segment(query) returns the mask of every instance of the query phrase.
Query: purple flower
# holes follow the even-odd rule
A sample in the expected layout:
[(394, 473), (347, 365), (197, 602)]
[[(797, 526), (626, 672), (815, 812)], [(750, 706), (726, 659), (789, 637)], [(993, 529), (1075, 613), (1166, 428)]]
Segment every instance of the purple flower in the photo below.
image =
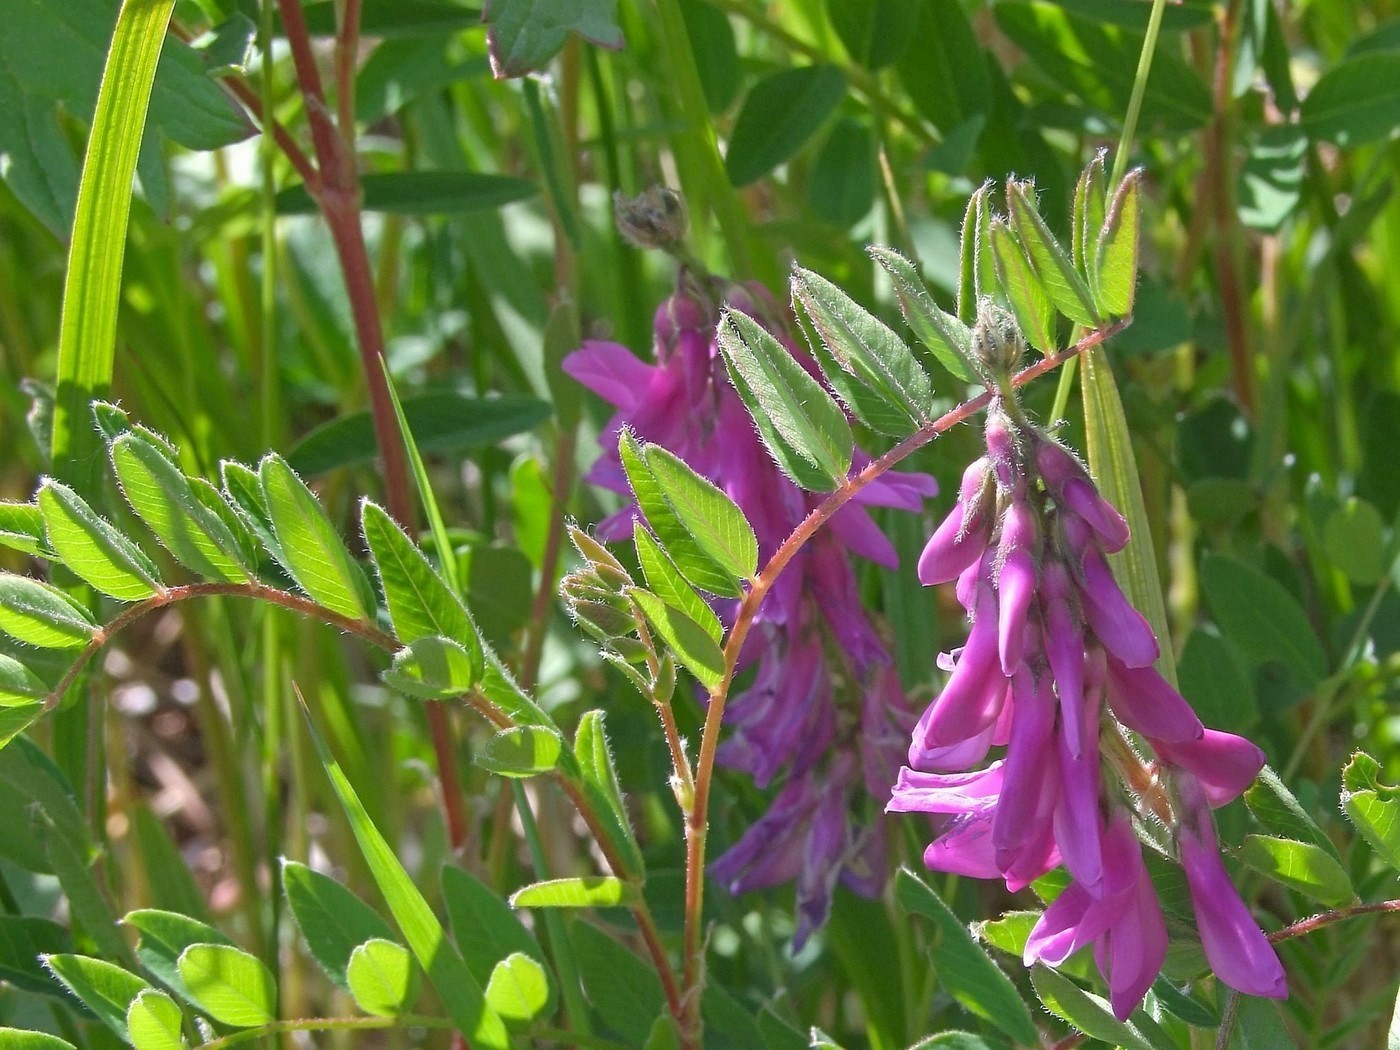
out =
[[(956, 580), (956, 595), (972, 622), (966, 645), (938, 660), (950, 677), (915, 725), (907, 769), (900, 771), (888, 809), (932, 814), (936, 836), (924, 859), (931, 869), (1002, 880), (1013, 892), (1063, 863), (1072, 881), (1043, 913), (1026, 944), (1026, 961), (1057, 965), (1091, 944), (1116, 1016), (1126, 1018), (1143, 998), (1166, 957), (1167, 931), (1136, 832), (1164, 823), (1187, 877), (1207, 958), (1221, 981), (1253, 994), (1282, 995), (1286, 984), (1277, 957), (1227, 879), (1209, 811), (1238, 796), (1261, 770), (1265, 756), (1247, 739), (1206, 729), (1187, 702), (1154, 667), (1160, 651), (1152, 629), (1119, 588), (1106, 558), (1129, 540), (1125, 519), (1102, 498), (1079, 459), (998, 398), (988, 410), (985, 456), (966, 470), (954, 509), (932, 535), (918, 570), (925, 585)], [(1005, 745), (1004, 756), (979, 769), (994, 747)]]
[[(852, 554), (891, 568), (898, 562), (892, 545), (870, 516), (872, 506), (918, 511), (937, 487), (928, 475), (890, 472), (861, 491), (800, 554), (767, 596), (740, 655), (739, 670), (752, 676), (730, 699), (725, 712), (727, 734), (717, 757), (722, 764), (748, 773), (760, 787), (781, 784), (771, 807), (712, 867), (712, 873), (736, 893), (796, 880), (799, 919), (797, 945), (824, 921), (837, 881), (870, 895), (879, 894), (884, 874), (882, 826), (857, 831), (848, 814), (866, 791), (883, 798), (894, 781), (913, 719), (881, 635), (862, 608)], [(754, 529), (762, 559), (771, 556), (816, 504), (774, 465), (729, 377), (715, 343), (720, 300), (760, 320), (809, 370), (812, 364), (784, 332), (779, 308), (762, 288), (703, 281), (683, 273), (681, 290), (659, 306), (654, 317), (654, 365), (615, 343), (591, 341), (564, 360), (564, 371), (618, 408), (600, 438), (602, 453), (587, 479), (628, 499), (623, 509), (600, 523), (596, 533), (605, 540), (626, 540), (639, 520), (618, 454), (618, 433), (627, 426), (641, 439), (666, 447), (726, 492), (743, 510)], [(715, 600), (715, 609), (728, 624), (735, 604)], [(870, 461), (857, 451), (854, 470)]]

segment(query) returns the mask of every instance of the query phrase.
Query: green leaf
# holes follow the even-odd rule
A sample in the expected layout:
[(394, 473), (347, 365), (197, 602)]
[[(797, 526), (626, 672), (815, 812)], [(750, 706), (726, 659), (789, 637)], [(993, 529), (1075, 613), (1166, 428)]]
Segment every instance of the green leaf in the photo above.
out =
[(975, 381), (975, 373), (968, 363), (971, 352), (971, 332), (958, 318), (943, 311), (936, 305), (912, 263), (893, 249), (875, 245), (867, 251), (889, 275), (906, 321), (920, 341), (953, 376), (965, 382)]
[(156, 567), (139, 548), (98, 515), (71, 488), (50, 479), (44, 482), (35, 498), (44, 519), (45, 532), (49, 544), (68, 568), (97, 590), (121, 601), (139, 601), (164, 590)]
[(571, 928), (571, 939), (583, 984), (589, 1000), (607, 1025), (627, 1046), (641, 1046), (649, 1036), (654, 1019), (666, 1009), (663, 991), (655, 970), (635, 954), (592, 925), (576, 921)]
[[(539, 192), (535, 183), (519, 177), (479, 172), (457, 171), (402, 171), (383, 173), (369, 173), (361, 176), (364, 211), (408, 215), (459, 215), (492, 209), (531, 198)], [(277, 192), (275, 203), (276, 211), (283, 215), (311, 214), (318, 210), (315, 201), (304, 185), (296, 185)]]
[(239, 544), (220, 518), (208, 510), (193, 492), (190, 482), (163, 450), (134, 431), (117, 437), (110, 447), (113, 467), (125, 498), (160, 542), (187, 568), (199, 576), (231, 582), (246, 582), (251, 576), (239, 559)]
[(150, 973), (183, 997), (195, 1001), (182, 976), (178, 965), (180, 957), (187, 948), (197, 944), (233, 946), (233, 942), (220, 931), (204, 923), (181, 914), (155, 909), (140, 909), (129, 913), (121, 920), (123, 924), (136, 929), (140, 935), (136, 950), (137, 958)]
[(900, 407), (907, 417), (904, 427), (884, 431), (902, 438), (930, 420), (933, 392), (928, 375), (902, 340), (882, 322), (870, 314), (833, 283), (805, 269), (795, 268), (791, 280), (792, 296), (811, 320), (826, 348), (841, 366), (886, 401)]
[(179, 1006), (168, 995), (156, 990), (148, 990), (140, 993), (132, 1002), (126, 1013), (126, 1023), (130, 1040), (136, 1050), (184, 1050), (187, 1046), (182, 1034), (183, 1016)]
[(542, 727), (517, 726), (502, 731), (493, 736), (476, 756), (476, 763), (485, 769), (502, 776), (522, 778), (535, 776), (550, 772), (557, 768), (563, 749), (563, 741), (555, 730)]
[(447, 700), (468, 693), (482, 681), (482, 665), (480, 659), (454, 641), (438, 636), (421, 637), (395, 653), (392, 664), (382, 675), (385, 684), (406, 695), (429, 700)]
[(1125, 316), (1132, 312), (1137, 280), (1139, 241), (1141, 168), (1127, 174), (1117, 188), (1097, 240), (1093, 270), (1094, 295), (1098, 309), (1110, 317)]
[(579, 768), (585, 791), (595, 811), (606, 821), (604, 828), (614, 847), (626, 862), (627, 871), (620, 873), (641, 877), (645, 870), (645, 864), (628, 817), (605, 731), (604, 713), (600, 710), (589, 710), (580, 718), (575, 737), (574, 756)]
[(479, 982), (474, 978), (458, 952), (447, 939), (442, 926), (385, 839), (376, 828), (354, 790), (308, 717), (308, 727), (319, 757), (350, 824), (362, 854), (407, 943), (428, 976), (454, 1023), (475, 1047), (492, 1050), (509, 1050), (511, 1041), (501, 1020), (486, 1002)]
[(508, 1025), (525, 1026), (538, 1017), (546, 1016), (551, 999), (551, 990), (547, 974), (538, 961), (523, 953), (514, 953), (497, 964), (491, 974), (485, 993), (486, 999)]
[(488, 27), (488, 47), (493, 69), (497, 78), (518, 77), (543, 67), (561, 50), (572, 31), (602, 48), (622, 48), (623, 38), (617, 15), (617, 0), (486, 0), (483, 17)]
[(1323, 849), (1339, 862), (1341, 857), (1331, 840), (1316, 823), (1271, 767), (1265, 766), (1243, 797), (1249, 810), (1265, 829), (1282, 837), (1310, 843)]
[(717, 331), (717, 339), (735, 385), (757, 423), (762, 437), (780, 466), (800, 486), (822, 490), (834, 489), (849, 470), (855, 442), (843, 412), (823, 387), (805, 371), (785, 347), (751, 317), (734, 311), (725, 311)]
[(194, 1003), (218, 1022), (243, 1028), (262, 1026), (276, 1019), (276, 979), (263, 963), (255, 957), (233, 946), (222, 944), (198, 944), (187, 947), (176, 962), (179, 973)]
[(391, 940), (374, 938), (353, 949), (346, 973), (349, 989), (358, 1006), (367, 1013), (382, 1017), (396, 1017), (408, 1011), (418, 996), (417, 970), (407, 949)]
[(90, 1010), (122, 1039), (127, 1038), (126, 1015), (128, 1006), (141, 992), (154, 990), (150, 984), (119, 966), (102, 960), (75, 954), (46, 955), (42, 961), (52, 974)]
[(1246, 837), (1236, 851), (1236, 855), (1243, 863), (1266, 877), (1330, 906), (1340, 906), (1354, 900), (1356, 896), (1345, 871), (1329, 852), (1316, 845), (1289, 839), (1251, 835)]
[(1025, 250), (1049, 297), (1059, 311), (1076, 323), (1088, 327), (1096, 327), (1099, 322), (1093, 294), (1063, 248), (1056, 240), (1036, 208), (1034, 184), (1009, 180), (1006, 187), (1006, 198), (1012, 224), (1021, 245)]
[(1159, 976), (1152, 986), (1152, 993), (1163, 1009), (1190, 1024), (1200, 1027), (1213, 1028), (1218, 1027), (1221, 1021), (1220, 1013), (1212, 1004), (1202, 1001), (1200, 994), (1192, 995), (1179, 988), (1164, 976)]
[(15, 704), (0, 704), (0, 749), (4, 748), (7, 744), (41, 717), (45, 712), (45, 705), (37, 700)]
[(72, 1043), (58, 1037), (35, 1031), (28, 1031), (5, 1027), (0, 1027), (0, 1050), (78, 1050)]
[(291, 576), (266, 503), (258, 473), (244, 464), (228, 460), (221, 462), (221, 474), (223, 482), (223, 491), (229, 503), (254, 538), (287, 572)]
[(387, 922), (371, 907), (339, 882), (300, 863), (284, 859), (282, 863), (282, 884), (287, 902), (312, 956), (330, 979), (346, 992), (350, 990), (347, 972), (354, 949), (369, 940), (393, 940), (393, 932)]
[(1315, 686), (1327, 672), (1326, 656), (1301, 606), (1283, 586), (1253, 566), (1227, 555), (1209, 554), (1202, 561), (1199, 572), (1201, 589), (1207, 606), (1225, 638), (1234, 643), (1245, 657), (1254, 663), (1283, 662), (1305, 688)]
[(1190, 633), (1183, 648), (1179, 666), (1180, 690), (1204, 723), (1212, 728), (1238, 733), (1246, 733), (1259, 722), (1259, 712), (1254, 689), (1232, 645), (1214, 633), (1198, 628)]
[(83, 608), (58, 589), (40, 581), (9, 573), (0, 573), (0, 629), (18, 640), (40, 648), (55, 649), (81, 648), (91, 642), (96, 628)]
[(4, 501), (0, 503), (0, 545), (27, 554), (39, 557), (58, 556), (47, 547), (42, 513), (35, 504)]
[(1379, 767), (1375, 760), (1363, 752), (1356, 752), (1342, 773), (1342, 808), (1348, 818), (1382, 860), (1393, 869), (1400, 870), (1400, 789), (1382, 783), (1379, 779)]
[(1031, 980), (1037, 994), (1048, 1010), (1085, 1034), (1113, 1045), (1138, 1050), (1175, 1050), (1177, 1044), (1140, 1008), (1134, 1011), (1127, 1022), (1118, 1021), (1105, 1001), (1099, 997), (1083, 991), (1066, 978), (1045, 966), (1037, 965), (1031, 969)]
[(1329, 560), (1344, 572), (1352, 582), (1365, 586), (1376, 584), (1385, 574), (1386, 546), (1384, 540), (1384, 520), (1373, 504), (1353, 496), (1331, 512), (1324, 523), (1322, 534), (1322, 546)]
[[(452, 0), (362, 0), (361, 31), (363, 35), (396, 39), (408, 37), (441, 37), (445, 34), (459, 30), (479, 28), (481, 21), (481, 9)], [(305, 4), (305, 20), (309, 31), (313, 36), (334, 37), (337, 31), (337, 13), (334, 0), (313, 0)], [(279, 35), (283, 33), (279, 19), (276, 30)]]
[[(451, 392), (433, 392), (405, 398), (402, 403), (411, 433), (421, 452), (454, 452), (491, 446), (508, 437), (534, 429), (550, 417), (551, 408), (548, 402), (522, 397), (474, 398)], [(379, 452), (371, 412), (363, 411), (340, 416), (310, 431), (288, 452), (287, 461), (300, 475), (314, 477), (337, 468), (372, 462)]]
[(1308, 93), (1301, 106), (1301, 124), (1311, 138), (1333, 142), (1347, 149), (1387, 138), (1400, 126), (1400, 52), (1387, 50), (1359, 55), (1331, 65)]
[(1047, 356), (1058, 349), (1055, 331), (1055, 307), (1048, 294), (1045, 285), (1037, 275), (1011, 227), (999, 217), (992, 219), (989, 229), (989, 237), (1001, 287), (1022, 332), (1031, 346)]
[(995, 1025), (1018, 1042), (1030, 1044), (1037, 1042), (1036, 1029), (1030, 1014), (1011, 981), (972, 938), (967, 928), (928, 885), (907, 868), (901, 868), (896, 879), (896, 894), (901, 907), (932, 919), (939, 931), (931, 950), (941, 983), (948, 992), (970, 1011)]
[(996, 288), (994, 260), (990, 242), (990, 221), (993, 213), (987, 201), (993, 185), (989, 181), (983, 183), (971, 196), (965, 213), (960, 236), (960, 266), (957, 305), (958, 316), (964, 324), (973, 324), (977, 318), (979, 300), (984, 296), (991, 296)]
[(318, 499), (279, 455), (270, 452), (259, 464), (259, 476), (264, 502), (288, 571), (306, 594), (320, 604), (350, 619), (368, 619), (362, 574)]
[(377, 570), (395, 633), (401, 641), (408, 642), (431, 636), (441, 636), (454, 642), (466, 652), (474, 669), (474, 677), (480, 677), (483, 659), (480, 641), (468, 611), (419, 549), (381, 507), (366, 501), (362, 508), (362, 528)]
[(717, 562), (691, 533), (673, 507), (647, 461), (643, 450), (629, 430), (623, 430), (619, 436), (619, 452), (624, 471), (642, 514), (681, 573), (695, 586), (715, 594), (727, 597), (740, 597), (742, 593), (738, 575)]
[(683, 612), (668, 604), (661, 598), (641, 588), (631, 588), (627, 594), (638, 604), (650, 625), (666, 646), (706, 689), (712, 689), (723, 679), (725, 668), (724, 654), (708, 632)]
[(872, 211), (877, 187), (876, 162), (876, 145), (870, 125), (865, 121), (843, 116), (835, 121), (814, 161), (807, 188), (807, 194), (814, 212), (823, 219), (843, 228), (852, 226)]
[(448, 866), (442, 869), (442, 892), (455, 939), (473, 976), (481, 983), (487, 982), (496, 964), (511, 954), (522, 953), (542, 964), (545, 958), (536, 940), (507, 902), (473, 875), (459, 868)]
[(739, 507), (718, 487), (698, 474), (676, 455), (658, 445), (650, 444), (641, 449), (643, 459), (671, 510), (709, 558), (732, 576), (749, 580), (757, 573), (758, 547), (754, 533)]
[(756, 181), (790, 158), (822, 126), (844, 97), (847, 87), (845, 78), (836, 66), (825, 64), (814, 64), (768, 74), (753, 85), (744, 101), (731, 134), (725, 159), (726, 170), (733, 185), (740, 188)]
[(918, 0), (826, 0), (825, 7), (829, 20), (853, 60), (873, 71), (895, 62), (908, 47), (919, 18), (920, 6)]
[(644, 529), (635, 529), (633, 537), (637, 555), (649, 589), (669, 605), (679, 610), (701, 627), (714, 642), (720, 643), (723, 636), (723, 627), (713, 610), (686, 581), (675, 565), (648, 531)]
[(740, 86), (742, 74), (733, 28), (727, 15), (707, 0), (681, 0), (680, 9), (707, 106), (712, 115), (722, 113), (728, 108)]
[(1106, 206), (1105, 171), (1106, 149), (1099, 149), (1081, 174), (1076, 186), (1072, 214), (1072, 257), (1082, 275), (1092, 284), (1096, 259), (1097, 239), (1102, 231)]

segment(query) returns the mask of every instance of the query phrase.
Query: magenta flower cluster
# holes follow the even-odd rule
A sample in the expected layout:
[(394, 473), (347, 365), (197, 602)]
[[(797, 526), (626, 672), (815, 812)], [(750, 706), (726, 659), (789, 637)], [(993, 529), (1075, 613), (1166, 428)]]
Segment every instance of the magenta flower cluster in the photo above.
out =
[[(917, 511), (937, 487), (928, 475), (891, 473), (861, 492), (781, 575), (754, 622), (738, 663), (744, 684), (725, 707), (726, 736), (717, 757), (722, 764), (748, 773), (760, 788), (782, 783), (769, 810), (711, 865), (711, 874), (736, 894), (795, 880), (797, 904), (796, 946), (825, 921), (837, 882), (866, 895), (879, 894), (887, 867), (883, 820), (866, 816), (852, 820), (852, 808), (889, 795), (913, 719), (885, 644), (862, 607), (851, 553), (892, 568), (898, 563), (894, 549), (868, 513), (873, 505)], [(757, 536), (762, 561), (772, 555), (814, 505), (814, 497), (798, 488), (773, 463), (729, 378), (715, 339), (720, 301), (757, 319), (809, 368), (813, 366), (791, 341), (777, 306), (762, 287), (705, 281), (683, 272), (681, 290), (660, 305), (654, 317), (654, 363), (645, 362), (619, 343), (590, 341), (563, 362), (566, 372), (618, 408), (600, 439), (603, 452), (587, 479), (630, 498), (625, 508), (596, 527), (600, 540), (628, 539), (638, 517), (617, 452), (621, 428), (669, 449), (726, 492), (745, 513)], [(736, 603), (715, 602), (722, 619), (731, 624)]]
[[(945, 687), (919, 719), (888, 809), (935, 814), (938, 833), (923, 857), (930, 869), (1001, 880), (1015, 892), (1062, 864), (1072, 882), (1044, 911), (1025, 944), (1025, 962), (1059, 965), (1090, 944), (1120, 1020), (1137, 1006), (1162, 968), (1168, 941), (1164, 916), (1143, 860), (1143, 840), (1178, 859), (1184, 870), (1205, 956), (1220, 981), (1246, 994), (1283, 998), (1287, 991), (1283, 967), (1231, 882), (1221, 859), (1211, 811), (1241, 794), (1263, 767), (1264, 755), (1250, 740), (1205, 728), (1186, 701), (1153, 666), (1160, 653), (1154, 632), (1121, 591), (1105, 558), (1129, 542), (1125, 519), (1103, 498), (1077, 457), (1022, 417), (1018, 406), (997, 398), (988, 412), (985, 455), (965, 470), (956, 505), (928, 542), (917, 569), (925, 586), (952, 582), (972, 624), (965, 646), (939, 661), (950, 673)], [(1005, 751), (986, 764), (994, 746)]]

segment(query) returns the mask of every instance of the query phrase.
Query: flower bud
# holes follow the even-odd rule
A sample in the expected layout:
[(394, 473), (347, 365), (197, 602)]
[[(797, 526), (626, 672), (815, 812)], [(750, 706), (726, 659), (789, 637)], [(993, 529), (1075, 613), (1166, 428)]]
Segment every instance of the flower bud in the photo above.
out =
[(633, 246), (644, 249), (658, 248), (668, 250), (679, 246), (683, 240), (688, 226), (687, 208), (681, 195), (668, 187), (652, 186), (636, 197), (629, 198), (618, 192), (614, 194), (615, 221), (619, 232)]
[(989, 299), (983, 298), (978, 305), (978, 314), (972, 334), (972, 346), (973, 354), (993, 377), (1007, 375), (1018, 368), (1026, 349), (1026, 343), (1012, 316)]

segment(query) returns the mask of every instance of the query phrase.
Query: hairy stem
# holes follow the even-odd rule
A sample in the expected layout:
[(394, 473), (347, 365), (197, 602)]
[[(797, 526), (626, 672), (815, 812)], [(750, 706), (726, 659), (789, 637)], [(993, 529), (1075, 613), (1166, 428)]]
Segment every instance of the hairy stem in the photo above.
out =
[[(742, 600), (724, 647), (724, 672), (710, 694), (695, 773), (694, 802), (686, 824), (687, 833), (683, 978), (686, 1020), (682, 1027), (683, 1046), (698, 1048), (701, 1030), (700, 993), (703, 987), (702, 914), (706, 839), (708, 828), (708, 804), (725, 705), (739, 656), (762, 602), (782, 572), (802, 548), (852, 498), (918, 449), (986, 407), (995, 395), (990, 391), (963, 403), (914, 433), (833, 490), (796, 528), (758, 573)], [(1125, 319), (1089, 334), (1069, 349), (1045, 358), (1017, 373), (1010, 381), (1015, 389), (1092, 349), (1126, 327), (1132, 319)]]

